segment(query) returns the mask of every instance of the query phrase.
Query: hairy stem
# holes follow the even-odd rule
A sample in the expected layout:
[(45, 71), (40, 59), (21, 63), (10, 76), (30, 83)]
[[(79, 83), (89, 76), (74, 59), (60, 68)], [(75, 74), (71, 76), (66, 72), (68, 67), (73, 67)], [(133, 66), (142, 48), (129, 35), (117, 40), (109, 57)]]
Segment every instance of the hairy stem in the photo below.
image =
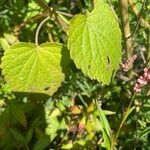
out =
[(129, 38), (127, 38), (131, 35), (129, 21), (128, 6), (128, 1), (126, 0), (119, 0), (120, 4), (121, 16), (121, 22), (122, 26), (123, 36), (125, 43), (125, 47), (126, 51), (125, 52), (127, 59), (132, 56), (133, 50), (132, 41), (131, 37)]

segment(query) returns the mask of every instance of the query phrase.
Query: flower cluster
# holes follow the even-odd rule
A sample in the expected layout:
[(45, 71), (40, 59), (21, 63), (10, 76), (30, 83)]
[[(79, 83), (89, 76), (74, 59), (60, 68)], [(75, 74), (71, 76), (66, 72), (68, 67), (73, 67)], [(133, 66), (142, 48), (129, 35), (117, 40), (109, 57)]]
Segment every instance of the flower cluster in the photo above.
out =
[(126, 72), (131, 68), (133, 63), (137, 57), (137, 55), (133, 55), (133, 56), (129, 58), (126, 62), (121, 64), (122, 67), (125, 72)]
[(146, 85), (147, 85), (147, 84), (150, 80), (150, 68), (145, 68), (144, 71), (143, 76), (140, 76), (137, 81), (137, 82), (134, 87), (134, 91), (137, 92), (141, 92), (141, 88)]

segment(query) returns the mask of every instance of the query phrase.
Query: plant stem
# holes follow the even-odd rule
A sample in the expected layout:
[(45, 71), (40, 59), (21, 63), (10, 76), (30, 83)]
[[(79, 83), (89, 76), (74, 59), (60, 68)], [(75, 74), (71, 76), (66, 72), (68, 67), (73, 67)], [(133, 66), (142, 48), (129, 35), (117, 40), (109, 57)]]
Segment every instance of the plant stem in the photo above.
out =
[[(128, 38), (132, 37), (136, 32), (137, 31), (140, 24), (140, 21), (142, 17), (142, 14), (144, 10), (147, 0), (144, 0), (140, 11), (139, 10), (138, 17), (136, 14), (137, 20), (137, 22), (132, 33), (131, 34)], [(131, 3), (129, 2), (128, 0), (129, 4)], [(131, 7), (133, 7), (132, 5)]]
[[(51, 17), (54, 17), (56, 21), (62, 25), (63, 26), (63, 30), (66, 32), (67, 32), (68, 24), (69, 24), (68, 20), (64, 18), (64, 16), (71, 17), (72, 17), (74, 16), (68, 13), (59, 11), (55, 11), (54, 8), (50, 8), (46, 2), (42, 0), (35, 0), (36, 3), (43, 9), (48, 13), (49, 13), (50, 18)], [(35, 42), (38, 46), (38, 35), (36, 35)], [(43, 21), (45, 22), (44, 19)]]
[(50, 19), (49, 17), (48, 17), (44, 19), (39, 25), (36, 31), (35, 38), (35, 44), (38, 45), (38, 40), (39, 32), (44, 23)]
[(123, 37), (125, 42), (126, 54), (125, 52), (126, 56), (127, 59), (131, 57), (133, 52), (133, 48), (131, 36), (130, 38), (126, 38), (130, 36), (128, 35), (131, 35), (129, 21), (128, 6), (128, 1), (126, 0), (119, 0), (120, 4), (121, 16), (121, 21), (122, 25)]
[(69, 17), (71, 17), (71, 19), (74, 15), (64, 12), (58, 11), (54, 11), (58, 14), (63, 15)]
[(126, 116), (130, 109), (133, 102), (135, 98), (136, 93), (134, 91), (134, 93), (127, 108), (125, 112), (124, 113), (122, 118), (118, 129), (112, 141), (111, 148), (111, 150), (113, 150), (114, 147), (118, 137), (120, 133), (121, 129), (123, 125), (126, 120)]
[(21, 24), (15, 26), (11, 29), (14, 33), (15, 31), (16, 29), (18, 33), (26, 24), (27, 24), (31, 22), (39, 19), (47, 15), (44, 13), (41, 14), (39, 14), (32, 17), (27, 20), (22, 22)]
[(148, 31), (148, 36), (147, 49), (147, 66), (150, 66), (150, 28)]
[(51, 12), (52, 11), (49, 7), (45, 1), (41, 0), (34, 0), (36, 4), (37, 4), (43, 9), (47, 12)]
[(139, 18), (139, 20), (141, 25), (146, 28), (150, 29), (150, 25), (149, 22), (148, 22), (145, 20), (144, 19), (141, 14), (141, 17), (140, 16), (140, 12), (139, 11), (136, 7), (132, 1), (133, 0), (128, 0), (128, 2), (132, 10), (137, 17), (139, 17), (141, 18)]
[(61, 26), (62, 24), (62, 28), (67, 34), (67, 30), (68, 28), (69, 22), (64, 16), (60, 14), (56, 14), (56, 20)]

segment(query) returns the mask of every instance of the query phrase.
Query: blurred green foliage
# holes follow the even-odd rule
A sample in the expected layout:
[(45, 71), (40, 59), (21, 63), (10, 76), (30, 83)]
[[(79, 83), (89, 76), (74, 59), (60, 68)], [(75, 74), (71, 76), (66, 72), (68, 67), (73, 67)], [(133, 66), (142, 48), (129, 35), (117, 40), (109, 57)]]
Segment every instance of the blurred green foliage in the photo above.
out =
[[(108, 149), (113, 133), (118, 129), (120, 121), (133, 93), (133, 86), (136, 81), (137, 77), (132, 76), (129, 81), (122, 80), (121, 76), (126, 74), (120, 69), (117, 73), (116, 77), (109, 86), (104, 86), (96, 81), (90, 80), (88, 77), (84, 76), (82, 72), (76, 68), (72, 61), (68, 67), (66, 78), (59, 90), (51, 97), (40, 94), (35, 95), (31, 93), (12, 93), (1, 75), (0, 80), (0, 150), (33, 150), (60, 149), (83, 149), (87, 150), (102, 149)], [(35, 32), (38, 25), (46, 16), (45, 10), (42, 9), (35, 1), (29, 0), (0, 0), (0, 56), (2, 57), (6, 47), (8, 47), (17, 41), (34, 42)], [(137, 95), (134, 101), (135, 110), (131, 114), (124, 125), (121, 131), (116, 148), (118, 150), (130, 150), (134, 149), (141, 150), (148, 150), (150, 146), (150, 93), (148, 94), (150, 88), (150, 84), (143, 89), (141, 93)], [(74, 15), (78, 13), (84, 13), (92, 10), (94, 4), (89, 0), (45, 0), (49, 7), (54, 7), (56, 10), (65, 12)], [(146, 57), (147, 55), (147, 49), (148, 31), (140, 25), (133, 37), (134, 47), (134, 53), (138, 55), (138, 57), (134, 64), (133, 70), (139, 74), (142, 74), (142, 68), (146, 66), (142, 59), (141, 48), (143, 48), (142, 54)], [(65, 43), (67, 39), (65, 30), (56, 21), (50, 21), (42, 27), (39, 38), (40, 43), (48, 41), (51, 42), (60, 42)], [(148, 1), (143, 13), (143, 17), (148, 21), (150, 20), (150, 3)], [(129, 8), (131, 28), (133, 31), (137, 22), (137, 18)], [(112, 0), (111, 4), (120, 19), (120, 8), (117, 0)], [(141, 9), (142, 4), (142, 0), (133, 0), (139, 10)], [(69, 21), (69, 17), (64, 18)], [(108, 130), (111, 135), (107, 134)]]

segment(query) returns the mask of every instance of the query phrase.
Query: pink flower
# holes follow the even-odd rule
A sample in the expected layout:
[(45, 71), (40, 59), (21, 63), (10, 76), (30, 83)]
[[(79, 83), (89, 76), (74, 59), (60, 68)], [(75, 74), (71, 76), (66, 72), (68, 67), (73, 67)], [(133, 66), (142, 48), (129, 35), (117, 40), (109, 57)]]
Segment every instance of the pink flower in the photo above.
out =
[(150, 68), (144, 68), (144, 71), (143, 76), (140, 76), (137, 81), (137, 82), (134, 86), (134, 88), (133, 88), (135, 92), (141, 92), (142, 87), (146, 85), (147, 85), (150, 80)]
[(125, 72), (126, 72), (131, 68), (133, 63), (137, 57), (137, 55), (133, 55), (133, 56), (126, 61), (126, 62), (121, 64), (122, 67)]

